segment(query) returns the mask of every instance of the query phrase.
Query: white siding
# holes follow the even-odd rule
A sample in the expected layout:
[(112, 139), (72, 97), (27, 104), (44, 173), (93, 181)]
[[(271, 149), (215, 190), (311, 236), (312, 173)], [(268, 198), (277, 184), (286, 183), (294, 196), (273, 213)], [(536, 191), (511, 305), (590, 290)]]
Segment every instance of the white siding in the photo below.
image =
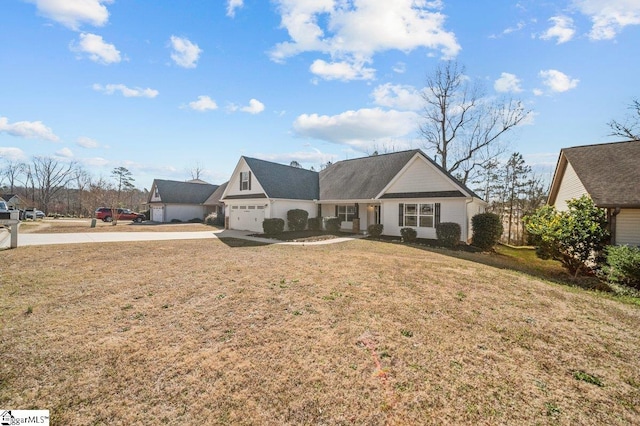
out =
[(587, 191), (570, 163), (568, 163), (558, 189), (558, 193), (554, 205), (558, 211), (568, 211), (567, 202), (572, 199), (581, 197), (583, 195), (588, 195)]
[(431, 164), (426, 162), (423, 158), (417, 157), (409, 166), (392, 184), (385, 192), (390, 193), (419, 192), (442, 191), (458, 190), (460, 188), (455, 185)]
[[(467, 241), (467, 231), (466, 208), (464, 199), (458, 199), (454, 200), (448, 199), (408, 199), (404, 200), (383, 201), (381, 209), (382, 222), (384, 227), (383, 234), (388, 235), (399, 236), (402, 226), (399, 226), (399, 204), (402, 203), (418, 204), (423, 203), (440, 203), (441, 207), (440, 222), (451, 222), (458, 223), (462, 229), (461, 237), (461, 241)], [(435, 228), (429, 228), (415, 227), (418, 238), (423, 238), (436, 239), (436, 234)]]
[(478, 214), (485, 213), (486, 209), (486, 205), (476, 200), (475, 200), (467, 205), (467, 222), (466, 229), (462, 228), (461, 240), (471, 243), (472, 233), (472, 217)]
[(616, 244), (623, 245), (640, 246), (640, 209), (622, 209), (616, 218)]
[(231, 178), (227, 187), (226, 194), (225, 196), (240, 195), (262, 194), (266, 193), (252, 172), (251, 179), (251, 190), (240, 190), (240, 172), (251, 172), (250, 168), (242, 158), (237, 167), (236, 171)]
[(165, 207), (165, 214), (164, 218), (165, 222), (170, 222), (175, 219), (185, 222), (195, 218), (204, 219), (205, 214), (205, 210), (204, 206), (198, 205), (167, 204)]
[(296, 200), (275, 200), (271, 206), (271, 218), (282, 218), (285, 222), (285, 230), (287, 230), (287, 211), (295, 209), (307, 210), (309, 218), (315, 218), (317, 215), (317, 206), (314, 201)]

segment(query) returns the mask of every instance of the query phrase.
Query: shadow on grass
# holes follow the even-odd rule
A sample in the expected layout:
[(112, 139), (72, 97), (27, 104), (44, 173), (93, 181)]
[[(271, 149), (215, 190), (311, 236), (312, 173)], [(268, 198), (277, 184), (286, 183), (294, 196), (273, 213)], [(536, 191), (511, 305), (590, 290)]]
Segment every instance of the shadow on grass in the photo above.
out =
[(218, 240), (229, 247), (233, 248), (250, 247), (257, 247), (271, 245), (270, 243), (263, 242), (237, 238), (231, 237), (226, 237), (220, 236)]
[[(497, 245), (494, 251), (484, 252), (472, 246), (466, 245), (460, 246), (455, 250), (435, 246), (435, 239), (424, 242), (408, 243), (411, 247), (477, 263), (505, 270), (510, 270), (522, 273), (541, 279), (563, 285), (589, 290), (613, 293), (613, 289), (606, 283), (593, 276), (580, 276), (575, 278), (566, 271), (558, 261), (540, 259), (536, 256), (535, 249), (531, 247), (513, 247), (502, 245)], [(405, 244), (397, 240), (377, 240), (394, 244)]]

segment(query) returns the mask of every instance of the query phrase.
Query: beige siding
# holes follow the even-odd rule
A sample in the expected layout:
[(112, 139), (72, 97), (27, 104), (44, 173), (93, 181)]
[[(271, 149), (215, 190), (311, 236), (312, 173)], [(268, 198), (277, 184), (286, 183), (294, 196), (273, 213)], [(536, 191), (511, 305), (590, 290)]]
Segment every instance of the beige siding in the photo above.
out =
[(568, 163), (560, 184), (555, 202), (555, 206), (558, 211), (565, 211), (568, 209), (567, 202), (572, 199), (581, 197), (583, 195), (588, 195), (584, 186), (570, 163)]
[(616, 216), (616, 244), (623, 245), (640, 246), (640, 209), (624, 209)]
[(456, 186), (431, 164), (426, 162), (424, 159), (417, 157), (410, 165), (392, 184), (385, 192), (390, 193), (419, 192), (442, 191), (458, 190), (459, 188)]

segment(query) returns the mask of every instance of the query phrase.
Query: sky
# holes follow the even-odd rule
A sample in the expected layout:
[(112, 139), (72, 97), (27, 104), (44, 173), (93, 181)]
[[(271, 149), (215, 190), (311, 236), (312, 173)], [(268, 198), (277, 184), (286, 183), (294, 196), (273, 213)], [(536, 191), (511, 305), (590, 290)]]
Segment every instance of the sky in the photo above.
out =
[(552, 174), (561, 147), (618, 141), (606, 124), (613, 119), (623, 120), (633, 99), (640, 97), (638, 74), (640, 58), (640, 0), (476, 0), (472, 1), (418, 0), (5, 0), (0, 5), (0, 166), (7, 161), (28, 161), (37, 155), (80, 164), (95, 177), (109, 178), (112, 169), (124, 166), (132, 172), (135, 187), (150, 189), (153, 179), (190, 180), (194, 169), (200, 169), (200, 178), (215, 185), (227, 181), (241, 155), (287, 164), (295, 160), (307, 168), (373, 153), (425, 147), (418, 134), (426, 78), (442, 61), (453, 60), (465, 67), (465, 76), (483, 86), (487, 99), (512, 98), (521, 100), (531, 115), (503, 140), (511, 151), (522, 153), (527, 163), (544, 174)]

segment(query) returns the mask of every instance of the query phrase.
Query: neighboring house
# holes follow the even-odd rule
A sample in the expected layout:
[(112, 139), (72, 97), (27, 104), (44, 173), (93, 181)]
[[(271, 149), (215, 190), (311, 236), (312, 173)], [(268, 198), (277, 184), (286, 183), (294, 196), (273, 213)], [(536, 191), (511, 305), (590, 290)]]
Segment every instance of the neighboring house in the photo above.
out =
[(548, 202), (561, 212), (567, 210), (567, 201), (585, 195), (589, 196), (597, 207), (606, 209), (611, 235), (611, 244), (640, 246), (640, 141), (623, 142), (572, 147), (561, 150), (551, 187)]
[(224, 222), (224, 204), (221, 200), (223, 194), (226, 188), (227, 188), (228, 182), (225, 182), (218, 187), (207, 199), (203, 204), (207, 207), (207, 210), (211, 213), (215, 213), (217, 218), (222, 225)]
[(150, 220), (157, 222), (188, 221), (194, 219), (200, 219), (204, 220), (207, 215), (213, 211), (218, 209), (218, 205), (206, 205), (205, 203), (209, 198), (219, 187), (199, 180), (185, 182), (168, 180), (154, 179), (149, 196), (148, 204), (150, 209)]
[(17, 194), (5, 194), (0, 196), (0, 199), (4, 200), (7, 204), (8, 208), (14, 210), (25, 209), (30, 203), (23, 197)]
[(420, 150), (406, 151), (343, 161), (331, 165), (320, 172), (316, 172), (242, 156), (234, 171), (222, 198), (226, 208), (226, 228), (262, 232), (262, 221), (266, 218), (286, 218), (287, 211), (294, 209), (305, 209), (311, 217), (337, 217), (341, 219), (342, 229), (355, 232), (363, 232), (372, 224), (384, 224), (384, 235), (399, 235), (402, 227), (414, 227), (419, 238), (436, 238), (435, 225), (441, 222), (455, 222), (461, 225), (461, 241), (468, 241), (471, 237), (471, 216), (484, 211), (486, 203), (468, 188), (455, 179)]

